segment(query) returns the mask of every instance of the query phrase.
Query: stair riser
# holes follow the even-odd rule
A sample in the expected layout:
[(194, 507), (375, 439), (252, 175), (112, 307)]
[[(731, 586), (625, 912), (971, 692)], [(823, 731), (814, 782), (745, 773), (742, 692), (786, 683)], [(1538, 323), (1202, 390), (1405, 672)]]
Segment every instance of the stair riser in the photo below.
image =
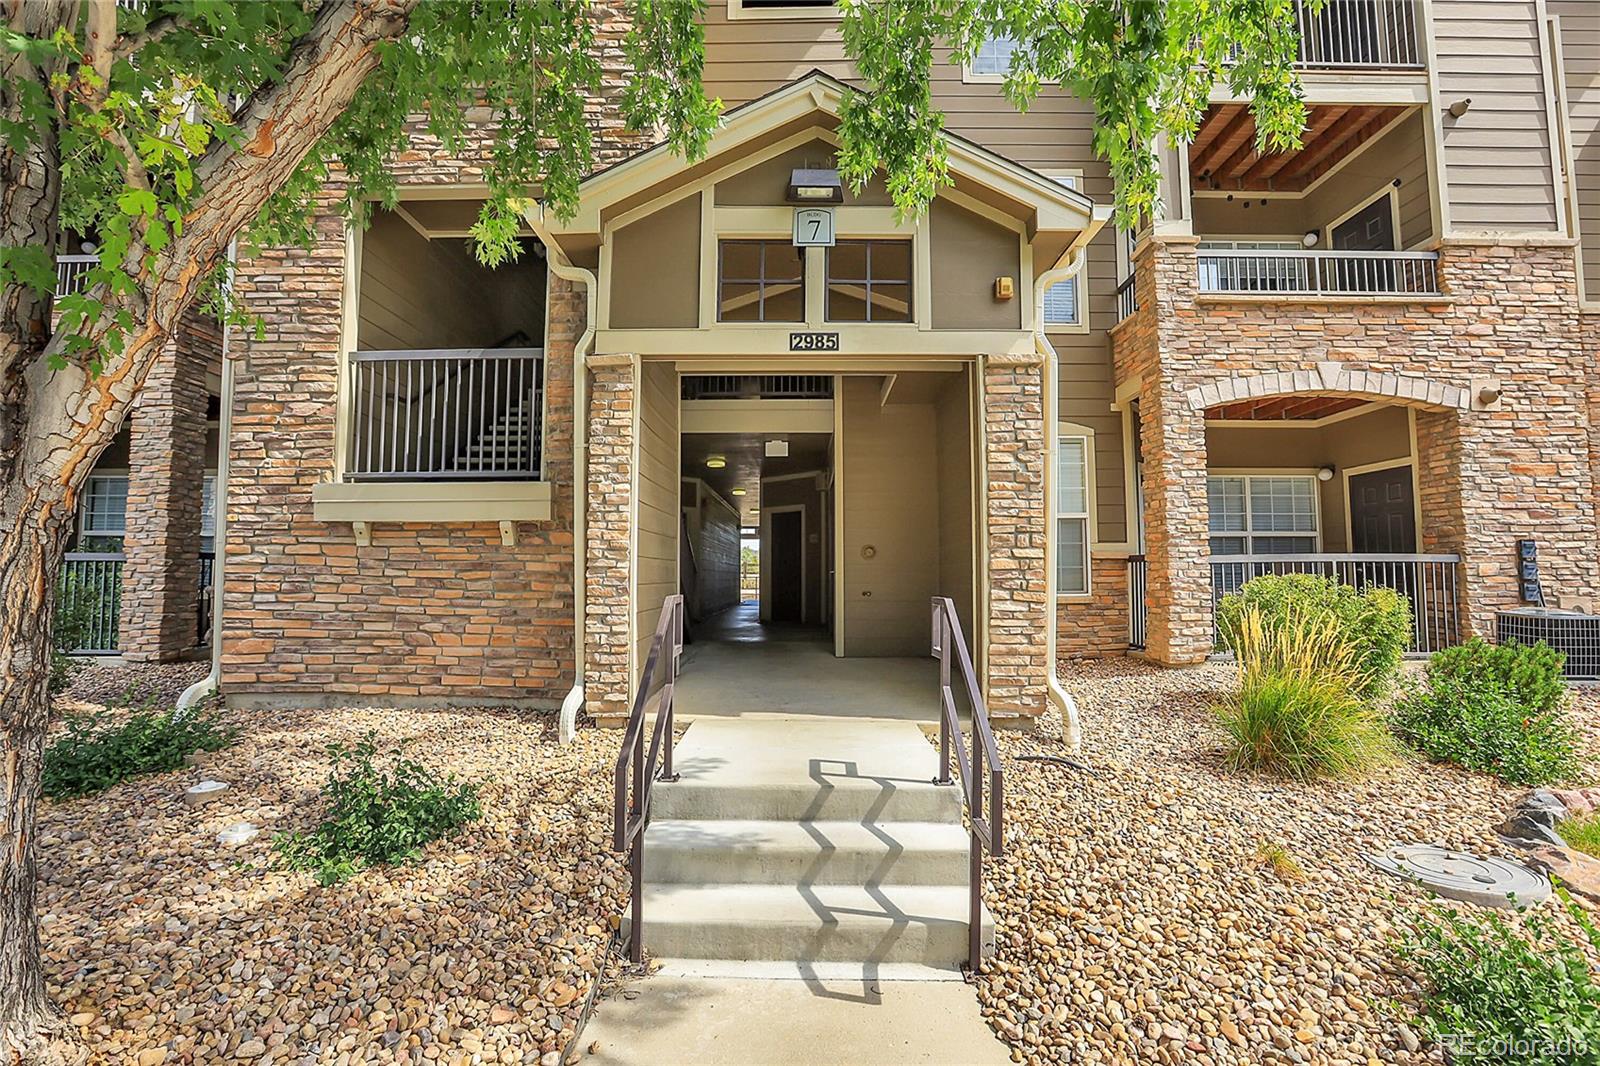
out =
[[(957, 968), (968, 959), (968, 937), (965, 922), (910, 922), (897, 926), (887, 921), (825, 923), (693, 922), (651, 921), (647, 907), (643, 940), (647, 951), (656, 958), (892, 963), (912, 963), (945, 968)], [(984, 924), (984, 956), (992, 954), (993, 928), (987, 919)], [(629, 917), (624, 919), (624, 937), (631, 936)]]
[(676, 820), (738, 819), (786, 821), (807, 821), (934, 822), (959, 825), (961, 818), (960, 797), (954, 787), (938, 789), (926, 787), (881, 790), (846, 788), (819, 791), (811, 787), (757, 786), (713, 787), (656, 782), (651, 801), (651, 817)]
[(706, 882), (725, 884), (956, 885), (967, 886), (968, 857), (967, 850), (909, 850), (893, 853), (852, 849), (798, 851), (757, 848), (690, 848), (651, 844), (647, 834), (645, 849), (645, 879), (649, 884), (680, 884)]

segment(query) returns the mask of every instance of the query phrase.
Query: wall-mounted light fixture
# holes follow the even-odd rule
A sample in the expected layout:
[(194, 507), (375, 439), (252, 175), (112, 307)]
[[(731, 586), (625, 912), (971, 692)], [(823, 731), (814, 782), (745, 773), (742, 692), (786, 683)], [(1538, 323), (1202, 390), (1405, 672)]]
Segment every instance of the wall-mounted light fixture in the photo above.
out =
[(1316, 473), (1317, 479), (1322, 482), (1326, 482), (1331, 481), (1335, 474), (1334, 466), (1326, 465), (1319, 468)]
[(795, 168), (792, 172), (786, 196), (790, 202), (803, 203), (842, 203), (843, 197), (842, 185), (836, 168)]
[(1307, 230), (1302, 238), (1302, 243), (1304, 247), (1309, 248), (1316, 246), (1320, 239), (1320, 233), (1316, 230)]
[(1450, 116), (1457, 119), (1461, 118), (1467, 113), (1471, 106), (1472, 102), (1471, 98), (1461, 98), (1448, 105), (1447, 111)]
[(747, 490), (744, 488), (736, 487), (731, 490), (731, 494), (736, 497), (741, 497), (747, 495)]

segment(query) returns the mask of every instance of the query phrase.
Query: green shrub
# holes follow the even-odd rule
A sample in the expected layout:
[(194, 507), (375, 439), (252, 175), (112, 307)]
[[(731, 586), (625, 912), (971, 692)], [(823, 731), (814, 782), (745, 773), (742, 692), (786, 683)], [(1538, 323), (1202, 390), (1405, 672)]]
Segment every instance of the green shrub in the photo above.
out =
[(328, 750), (334, 763), (324, 790), (329, 806), (324, 820), (308, 834), (296, 832), (278, 834), (273, 841), (286, 867), (314, 872), (319, 883), (326, 885), (345, 880), (366, 866), (399, 864), (416, 856), (424, 845), (481, 816), (476, 786), (458, 782), (453, 774), (443, 775), (412, 760), (397, 757), (386, 771), (377, 765), (376, 732), (370, 732), (351, 748), (336, 744)]
[(1536, 785), (1569, 778), (1577, 769), (1577, 731), (1567, 712), (1562, 674), (1563, 656), (1542, 644), (1492, 646), (1476, 638), (1466, 644), (1438, 652), (1430, 659), (1423, 683), (1412, 687), (1397, 700), (1392, 726), (1399, 737), (1431, 758), (1490, 773), (1513, 784)]
[(1362, 693), (1369, 687), (1354, 647), (1337, 619), (1326, 613), (1309, 613), (1296, 605), (1267, 617), (1255, 604), (1247, 604), (1230, 622), (1227, 632), (1238, 661), (1238, 689), (1212, 708), (1228, 740), (1227, 765), (1233, 770), (1263, 770), (1302, 780), (1324, 777), (1351, 777), (1394, 758), (1395, 746), (1382, 716)]
[[(1465, 1066), (1548, 1066), (1600, 1062), (1600, 992), (1580, 945), (1562, 934), (1548, 914), (1530, 911), (1525, 918), (1527, 932), (1519, 931), (1497, 913), (1461, 912), (1437, 906), (1413, 920), (1398, 946), (1400, 958), (1414, 968), (1423, 985), (1423, 1007), (1416, 1021), (1423, 1034), (1449, 1052), (1448, 1061)], [(1562, 893), (1562, 902), (1592, 946), (1600, 950), (1600, 938), (1584, 911)]]
[(1238, 618), (1247, 605), (1258, 609), (1269, 626), (1291, 612), (1307, 615), (1328, 614), (1334, 619), (1342, 635), (1354, 648), (1358, 668), (1362, 676), (1361, 695), (1372, 696), (1385, 690), (1396, 674), (1412, 635), (1412, 613), (1408, 600), (1391, 589), (1376, 587), (1362, 590), (1313, 574), (1262, 575), (1247, 582), (1238, 592), (1225, 596), (1218, 608), (1218, 622), (1224, 648), (1237, 653), (1228, 636), (1237, 630)]
[(236, 733), (206, 712), (193, 712), (180, 716), (174, 711), (156, 713), (147, 707), (134, 712), (117, 722), (109, 724), (103, 715), (80, 715), (67, 718), (65, 734), (47, 749), (43, 770), (43, 790), (46, 796), (66, 798), (88, 795), (139, 775), (182, 769), (187, 756), (198, 751), (217, 751), (231, 744)]

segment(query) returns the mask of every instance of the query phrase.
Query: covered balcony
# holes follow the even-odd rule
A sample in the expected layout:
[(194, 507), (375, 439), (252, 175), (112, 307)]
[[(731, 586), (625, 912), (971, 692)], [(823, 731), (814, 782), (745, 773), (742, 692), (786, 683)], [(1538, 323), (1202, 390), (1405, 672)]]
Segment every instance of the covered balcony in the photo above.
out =
[(1198, 298), (1265, 297), (1347, 300), (1413, 299), (1439, 295), (1438, 256), (1429, 246), (1434, 236), (1434, 194), (1429, 182), (1422, 111), (1412, 108), (1364, 105), (1313, 105), (1303, 147), (1295, 152), (1257, 153), (1255, 124), (1245, 104), (1212, 106), (1188, 151), (1191, 219), (1198, 242), (1195, 279)]
[(1295, 18), (1300, 40), (1298, 65), (1306, 69), (1340, 71), (1353, 70), (1422, 69), (1424, 54), (1419, 0), (1327, 0), (1317, 12), (1307, 0), (1295, 0)]

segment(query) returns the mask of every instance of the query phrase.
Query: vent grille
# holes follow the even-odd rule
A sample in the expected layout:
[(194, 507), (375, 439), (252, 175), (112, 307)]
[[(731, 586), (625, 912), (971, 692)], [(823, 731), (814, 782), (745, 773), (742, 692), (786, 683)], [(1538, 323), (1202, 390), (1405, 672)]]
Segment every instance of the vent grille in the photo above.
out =
[(1574, 680), (1600, 680), (1600, 616), (1542, 608), (1524, 608), (1496, 612), (1496, 638), (1498, 643), (1534, 644), (1541, 641), (1566, 655), (1564, 671), (1566, 678)]

